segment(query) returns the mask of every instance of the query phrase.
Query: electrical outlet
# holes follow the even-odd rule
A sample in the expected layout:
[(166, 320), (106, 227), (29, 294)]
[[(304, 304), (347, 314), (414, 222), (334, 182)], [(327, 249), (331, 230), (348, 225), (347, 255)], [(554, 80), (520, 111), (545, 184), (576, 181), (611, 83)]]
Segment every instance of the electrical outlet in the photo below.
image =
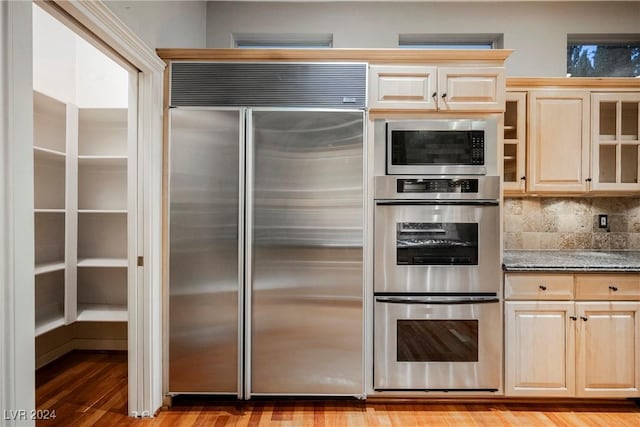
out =
[(600, 214), (602, 215), (598, 215), (599, 228), (607, 228), (608, 226), (608, 215)]

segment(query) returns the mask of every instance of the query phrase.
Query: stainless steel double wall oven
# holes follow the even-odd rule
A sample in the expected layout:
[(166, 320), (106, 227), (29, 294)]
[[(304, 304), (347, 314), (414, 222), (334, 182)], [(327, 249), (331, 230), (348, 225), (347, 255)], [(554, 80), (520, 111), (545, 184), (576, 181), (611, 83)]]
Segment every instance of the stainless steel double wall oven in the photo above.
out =
[[(381, 391), (499, 391), (502, 379), (502, 332), (500, 296), (499, 176), (485, 176), (485, 146), (496, 143), (495, 121), (469, 120), (443, 121), (386, 123), (387, 170), (395, 173), (375, 177), (374, 276), (374, 389)], [(410, 171), (413, 175), (402, 175), (403, 170)], [(457, 175), (463, 169), (468, 175)], [(415, 175), (422, 169), (426, 174)]]

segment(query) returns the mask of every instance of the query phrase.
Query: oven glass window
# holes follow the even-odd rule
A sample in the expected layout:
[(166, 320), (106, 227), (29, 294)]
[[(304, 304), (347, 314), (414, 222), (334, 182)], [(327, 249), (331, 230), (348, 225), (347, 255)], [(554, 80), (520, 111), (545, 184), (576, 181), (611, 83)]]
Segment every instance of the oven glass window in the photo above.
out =
[(424, 223), (404, 222), (397, 224), (396, 242), (397, 260), (397, 265), (478, 265), (478, 223)]
[(397, 362), (478, 362), (478, 320), (397, 320)]
[(391, 132), (391, 145), (392, 165), (473, 165), (473, 149), (471, 132), (459, 131), (396, 130)]

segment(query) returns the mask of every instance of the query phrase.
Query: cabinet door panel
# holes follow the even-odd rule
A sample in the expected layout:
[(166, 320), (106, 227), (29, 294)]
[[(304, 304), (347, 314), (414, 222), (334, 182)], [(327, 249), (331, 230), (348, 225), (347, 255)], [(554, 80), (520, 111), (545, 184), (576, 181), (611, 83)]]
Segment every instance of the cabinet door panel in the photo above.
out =
[(530, 93), (529, 112), (528, 185), (528, 191), (587, 192), (589, 148), (589, 100), (588, 93), (579, 91), (534, 91)]
[(573, 302), (547, 302), (543, 303), (523, 302), (506, 302), (506, 382), (505, 393), (510, 396), (572, 396), (574, 392), (574, 324), (570, 317), (573, 311)]
[(504, 87), (505, 83), (504, 68), (500, 67), (469, 68), (465, 67), (455, 67), (447, 68), (443, 67), (438, 69), (439, 110), (477, 111), (505, 111), (505, 94)]
[(637, 358), (638, 354), (638, 342), (640, 304), (623, 302), (600, 302), (598, 303), (576, 303), (577, 314), (579, 318), (579, 325), (577, 371), (577, 395), (587, 397), (632, 397), (640, 395), (639, 390), (640, 378)]
[(371, 65), (370, 72), (369, 108), (407, 109), (436, 110), (437, 106), (433, 95), (436, 91), (436, 67), (420, 66), (385, 66)]
[(593, 178), (593, 189), (600, 191), (640, 191), (640, 159), (639, 155), (640, 147), (639, 131), (640, 113), (640, 92), (632, 93), (597, 93), (591, 95), (592, 111), (591, 130), (592, 152), (591, 167)]

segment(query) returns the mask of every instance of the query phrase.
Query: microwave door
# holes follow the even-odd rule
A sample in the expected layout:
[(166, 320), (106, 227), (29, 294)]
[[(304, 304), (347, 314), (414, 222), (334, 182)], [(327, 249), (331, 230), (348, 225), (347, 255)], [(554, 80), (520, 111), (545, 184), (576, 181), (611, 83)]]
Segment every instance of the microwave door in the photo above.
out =
[(496, 142), (492, 139), (492, 132), (486, 129), (486, 123), (482, 121), (475, 122), (468, 120), (427, 120), (423, 121), (393, 121), (387, 122), (386, 136), (387, 173), (395, 175), (414, 174), (440, 174), (444, 175), (461, 174), (483, 175), (487, 173), (487, 168), (485, 163), (486, 149), (491, 144)]

